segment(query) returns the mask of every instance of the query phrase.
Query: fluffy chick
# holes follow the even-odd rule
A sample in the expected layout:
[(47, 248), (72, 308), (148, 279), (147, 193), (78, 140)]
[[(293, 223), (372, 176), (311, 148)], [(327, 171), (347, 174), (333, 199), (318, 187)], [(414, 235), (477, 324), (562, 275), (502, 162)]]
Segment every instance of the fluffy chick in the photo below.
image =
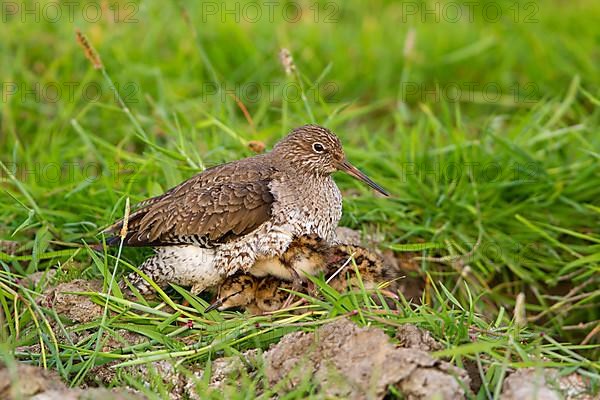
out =
[(286, 281), (305, 280), (305, 275), (315, 275), (324, 270), (326, 262), (324, 258), (330, 246), (322, 239), (315, 235), (309, 235), (300, 237), (295, 239), (284, 253), (279, 257), (274, 257), (258, 260), (248, 272), (257, 277), (273, 276)]
[(286, 290), (296, 290), (292, 283), (280, 280), (272, 276), (266, 276), (268, 277), (260, 278), (255, 292), (255, 298), (250, 308), (246, 308), (253, 313), (263, 313), (276, 311), (284, 307), (287, 301), (289, 301), (290, 293)]
[(217, 309), (221, 311), (231, 308), (248, 306), (250, 304), (254, 302), (256, 290), (258, 285), (258, 278), (252, 275), (239, 272), (225, 279), (219, 287), (217, 293), (217, 300), (212, 303), (204, 312), (208, 312)]
[[(262, 311), (279, 309), (286, 301), (279, 302), (280, 298), (284, 296), (289, 297), (289, 293), (278, 289), (280, 287), (298, 291), (303, 285), (305, 274), (315, 275), (324, 270), (326, 264), (324, 256), (327, 252), (328, 246), (325, 241), (315, 235), (309, 235), (295, 239), (282, 256), (260, 259), (247, 273), (239, 272), (226, 278), (218, 287), (216, 299), (205, 311), (210, 311), (216, 309), (220, 311), (236, 307), (253, 308), (258, 307)], [(255, 301), (258, 297), (259, 301)]]
[(383, 284), (388, 282), (387, 289), (395, 292), (398, 287), (397, 280), (401, 277), (401, 273), (398, 269), (384, 265), (383, 259), (374, 252), (364, 247), (351, 245), (335, 245), (328, 247), (326, 255), (326, 266), (325, 273), (326, 279), (329, 279), (329, 284), (338, 291), (343, 291), (350, 287), (360, 287), (360, 280), (366, 289), (377, 289)]
[[(375, 253), (363, 247), (351, 245), (328, 245), (315, 237), (303, 237), (296, 240), (287, 252), (277, 259), (271, 260), (268, 272), (260, 264), (258, 272), (251, 270), (251, 274), (239, 273), (227, 278), (219, 287), (217, 299), (209, 308), (223, 310), (235, 307), (243, 308), (253, 313), (275, 311), (283, 307), (289, 299), (289, 292), (283, 289), (306, 292), (309, 285), (305, 282), (299, 287), (280, 277), (284, 274), (272, 274), (273, 271), (290, 270), (314, 275), (322, 273), (331, 286), (338, 291), (342, 292), (352, 287), (360, 287), (360, 281), (366, 289), (382, 288), (387, 283), (386, 291), (393, 296), (398, 289), (397, 279), (402, 275), (399, 270), (385, 266), (382, 259)], [(241, 288), (238, 282), (242, 279), (247, 283)], [(292, 277), (293, 272), (286, 276)]]

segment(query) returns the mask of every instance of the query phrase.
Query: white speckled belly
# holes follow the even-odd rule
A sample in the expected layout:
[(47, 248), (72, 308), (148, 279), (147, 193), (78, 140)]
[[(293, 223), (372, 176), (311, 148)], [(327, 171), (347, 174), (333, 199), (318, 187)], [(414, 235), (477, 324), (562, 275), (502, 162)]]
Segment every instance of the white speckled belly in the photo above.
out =
[(187, 246), (175, 246), (162, 248), (160, 255), (161, 261), (166, 264), (172, 266), (173, 270), (172, 282), (184, 286), (192, 286), (192, 293), (198, 293), (208, 287), (218, 284), (223, 279), (221, 273), (214, 267), (215, 253), (215, 249), (206, 249), (196, 246), (191, 245)]

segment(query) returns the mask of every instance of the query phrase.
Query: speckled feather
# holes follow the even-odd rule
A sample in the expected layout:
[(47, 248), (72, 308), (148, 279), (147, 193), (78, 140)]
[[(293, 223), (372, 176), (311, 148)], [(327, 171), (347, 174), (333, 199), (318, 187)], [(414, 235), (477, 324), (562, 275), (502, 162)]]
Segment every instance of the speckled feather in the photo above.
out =
[[(194, 291), (199, 292), (241, 269), (247, 271), (257, 260), (282, 255), (295, 237), (314, 234), (327, 241), (332, 240), (341, 215), (342, 198), (339, 190), (330, 176), (345, 158), (339, 139), (327, 129), (311, 124), (294, 130), (268, 153), (210, 168), (184, 182), (162, 195), (142, 202), (129, 218), (124, 246), (156, 246), (156, 254), (139, 267), (142, 271), (154, 279), (163, 280), (173, 268), (187, 268), (198, 281), (194, 286)], [(118, 233), (124, 224), (121, 219), (104, 231), (108, 233)], [(139, 289), (147, 288), (141, 278), (129, 275)], [(314, 143), (320, 143), (326, 151), (316, 153), (313, 148)], [(116, 236), (107, 240), (108, 245), (117, 245), (120, 239)]]

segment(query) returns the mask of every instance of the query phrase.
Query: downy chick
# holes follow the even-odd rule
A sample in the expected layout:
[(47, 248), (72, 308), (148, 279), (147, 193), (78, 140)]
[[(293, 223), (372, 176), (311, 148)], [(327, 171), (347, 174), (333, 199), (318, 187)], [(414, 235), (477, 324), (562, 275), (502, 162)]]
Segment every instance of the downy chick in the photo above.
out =
[[(378, 288), (382, 289), (393, 297), (398, 289), (398, 279), (401, 275), (399, 270), (386, 267), (381, 258), (373, 252), (363, 247), (351, 245), (327, 245), (317, 239), (304, 237), (296, 240), (293, 248), (278, 260), (272, 262), (271, 267), (301, 271), (309, 271), (313, 274), (323, 273), (326, 280), (337, 291), (342, 292), (353, 287), (360, 287), (360, 280), (366, 289), (372, 290)], [(271, 275), (260, 277), (240, 273), (226, 279), (221, 285), (218, 292), (217, 299), (209, 308), (223, 310), (235, 307), (243, 308), (253, 313), (276, 311), (286, 304), (286, 298), (289, 298), (289, 292), (284, 289), (308, 293), (308, 284), (304, 282), (300, 288), (294, 287), (293, 283), (279, 279)], [(251, 280), (253, 284), (246, 284), (241, 290), (237, 282), (243, 277)]]
[[(217, 299), (205, 311), (210, 311), (215, 309), (222, 310), (237, 307), (251, 308), (260, 306), (259, 311), (278, 309), (285, 303), (285, 298), (289, 298), (289, 293), (278, 289), (282, 287), (291, 290), (300, 291), (306, 279), (305, 274), (315, 275), (321, 272), (326, 268), (325, 255), (329, 247), (325, 241), (314, 235), (297, 237), (290, 245), (284, 254), (279, 257), (272, 257), (259, 260), (247, 273), (239, 272), (226, 278), (219, 286), (217, 292)], [(262, 301), (256, 302), (257, 294)], [(285, 297), (283, 301), (279, 301), (280, 297)]]

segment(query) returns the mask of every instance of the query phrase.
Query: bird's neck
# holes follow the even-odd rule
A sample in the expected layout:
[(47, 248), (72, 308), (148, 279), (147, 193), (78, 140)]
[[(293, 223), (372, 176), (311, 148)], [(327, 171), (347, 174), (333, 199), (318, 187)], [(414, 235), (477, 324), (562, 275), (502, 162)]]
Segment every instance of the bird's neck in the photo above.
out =
[(300, 177), (303, 179), (316, 180), (323, 180), (331, 176), (332, 174), (324, 173), (316, 166), (312, 163), (305, 160), (292, 157), (285, 154), (278, 154), (272, 159), (276, 160), (276, 163), (281, 170), (289, 171), (290, 174)]

